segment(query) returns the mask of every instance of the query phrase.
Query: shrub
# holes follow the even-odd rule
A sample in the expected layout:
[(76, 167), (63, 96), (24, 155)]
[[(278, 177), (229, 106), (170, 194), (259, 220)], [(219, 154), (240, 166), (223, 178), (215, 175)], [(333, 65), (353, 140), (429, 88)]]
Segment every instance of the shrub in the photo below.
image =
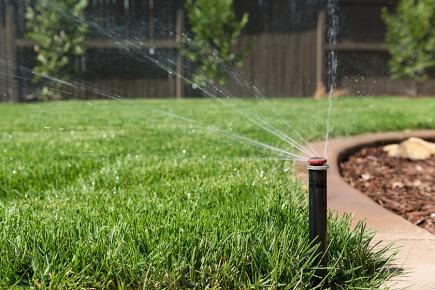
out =
[[(28, 29), (27, 37), (35, 42), (34, 49), (37, 54), (37, 63), (34, 69), (35, 76), (34, 81), (37, 82), (41, 80), (42, 76), (49, 75), (62, 79), (68, 78), (72, 71), (71, 63), (74, 57), (83, 55), (84, 51), (82, 44), (85, 38), (87, 30), (87, 25), (77, 20), (81, 15), (87, 5), (87, 0), (60, 0), (55, 1), (47, 0), (38, 0), (34, 8), (29, 7), (26, 13), (26, 25)], [(46, 98), (53, 97), (54, 92), (46, 87), (44, 87), (42, 95)]]
[(435, 66), (435, 35), (433, 31), (435, 26), (435, 0), (401, 0), (396, 10), (396, 14), (390, 14), (385, 7), (383, 13), (383, 18), (387, 28), (386, 37), (386, 44), (392, 56), (390, 63), (389, 62), (392, 77), (398, 79), (410, 79), (414, 80), (415, 88), (414, 94), (418, 94), (418, 87), (428, 78), (427, 71)]
[(241, 20), (237, 20), (233, 7), (233, 0), (186, 0), (185, 5), (189, 24), (193, 33), (193, 37), (184, 39), (182, 47), (182, 52), (184, 56), (196, 66), (192, 76), (193, 82), (199, 85), (204, 85), (217, 81), (221, 84), (224, 84), (227, 75), (224, 67), (229, 65), (234, 66), (241, 66), (243, 62), (243, 58), (248, 50), (248, 45), (244, 46), (239, 53), (234, 52), (234, 47), (248, 21), (249, 17), (247, 13), (244, 14)]

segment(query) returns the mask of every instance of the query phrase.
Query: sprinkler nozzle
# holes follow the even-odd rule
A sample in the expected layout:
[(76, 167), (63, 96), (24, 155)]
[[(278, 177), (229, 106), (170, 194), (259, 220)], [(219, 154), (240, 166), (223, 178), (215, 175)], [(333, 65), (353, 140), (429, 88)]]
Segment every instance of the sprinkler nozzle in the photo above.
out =
[(326, 164), (327, 163), (327, 159), (320, 157), (313, 157), (309, 159), (308, 162), (310, 166), (322, 166)]

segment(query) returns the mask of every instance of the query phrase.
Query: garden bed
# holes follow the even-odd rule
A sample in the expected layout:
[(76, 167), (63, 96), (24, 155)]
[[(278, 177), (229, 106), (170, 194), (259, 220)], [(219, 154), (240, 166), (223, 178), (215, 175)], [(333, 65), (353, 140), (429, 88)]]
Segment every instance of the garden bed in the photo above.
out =
[(368, 196), (373, 200), (387, 209), (395, 213), (400, 215), (412, 223), (421, 227), (434, 234), (435, 234), (435, 181), (433, 177), (435, 176), (435, 157), (433, 156), (426, 160), (413, 161), (408, 159), (389, 157), (381, 146), (372, 146), (363, 148), (352, 155), (345, 161), (340, 164), (340, 168), (344, 179), (352, 186)]

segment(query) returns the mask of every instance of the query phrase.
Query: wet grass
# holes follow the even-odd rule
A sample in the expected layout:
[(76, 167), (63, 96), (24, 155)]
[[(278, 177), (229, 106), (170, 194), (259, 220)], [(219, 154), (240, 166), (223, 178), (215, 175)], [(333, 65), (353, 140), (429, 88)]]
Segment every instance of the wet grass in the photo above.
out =
[[(314, 251), (308, 240), (306, 189), (294, 180), (290, 162), (264, 159), (270, 155), (243, 144), (235, 143), (191, 123), (150, 111), (159, 108), (284, 148), (282, 143), (232, 111), (209, 100), (189, 100), (185, 101), (142, 101), (110, 102), (106, 101), (47, 103), (27, 105), (0, 105), (0, 287), (99, 288), (268, 288), (309, 288), (315, 265), (313, 261)], [(331, 288), (377, 288), (391, 275), (389, 255), (382, 249), (374, 249), (369, 244), (371, 237), (361, 225), (351, 230), (347, 220), (332, 217), (329, 222), (329, 275), (326, 282)], [(336, 102), (333, 123), (333, 135), (350, 135), (364, 132), (421, 128), (435, 128), (435, 99), (343, 99)], [(273, 101), (282, 116), (311, 140), (324, 137), (326, 103), (303, 99)], [(245, 108), (268, 119), (275, 125), (282, 126), (276, 114), (263, 104), (251, 101), (237, 103), (237, 108)]]

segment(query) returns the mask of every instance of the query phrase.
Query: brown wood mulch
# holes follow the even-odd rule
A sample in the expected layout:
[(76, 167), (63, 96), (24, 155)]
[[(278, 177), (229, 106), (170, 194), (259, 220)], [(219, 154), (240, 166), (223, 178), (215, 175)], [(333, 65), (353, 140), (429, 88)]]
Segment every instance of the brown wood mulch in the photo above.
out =
[(412, 223), (421, 227), (434, 234), (435, 234), (435, 155), (426, 160), (414, 161), (407, 159), (390, 157), (382, 149), (382, 147), (366, 147), (350, 157), (347, 161), (341, 163), (340, 167), (343, 178), (352, 186), (368, 196), (383, 207), (395, 213), (400, 215)]

